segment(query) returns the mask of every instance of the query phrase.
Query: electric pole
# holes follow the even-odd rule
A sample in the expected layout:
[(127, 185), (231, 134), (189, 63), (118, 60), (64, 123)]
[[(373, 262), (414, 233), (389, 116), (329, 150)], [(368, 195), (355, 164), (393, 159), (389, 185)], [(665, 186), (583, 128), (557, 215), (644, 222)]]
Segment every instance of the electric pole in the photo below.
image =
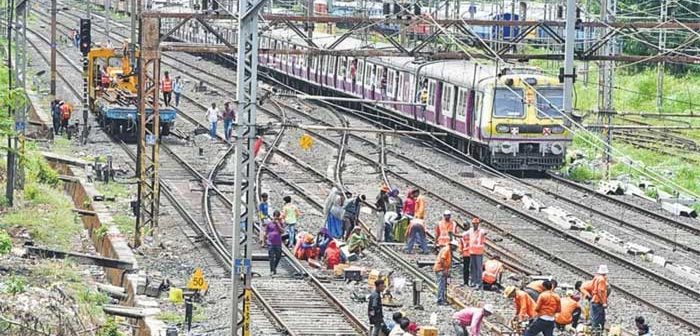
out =
[[(5, 196), (9, 207), (12, 207), (14, 202), (14, 190), (15, 154), (13, 148), (13, 138), (8, 135), (7, 142), (8, 147), (7, 162), (7, 171), (6, 192)], [(8, 3), (7, 28), (7, 41), (8, 45), (7, 49), (8, 81), (8, 88), (10, 92), (13, 88), (12, 69), (13, 69), (12, 62), (12, 27), (14, 8), (15, 10), (14, 0), (9, 0)], [(13, 110), (12, 106), (8, 106), (8, 114), (13, 115)]]
[[(665, 62), (662, 59), (657, 65), (657, 85), (656, 102), (656, 106), (657, 112), (661, 112), (663, 108), (663, 101), (664, 79)], [(659, 33), (658, 48), (658, 53), (661, 54), (663, 53), (666, 47), (666, 41), (667, 35), (666, 30), (662, 29)], [(661, 4), (659, 22), (663, 22), (667, 21), (668, 11), (668, 0), (663, 0)]]
[(257, 133), (256, 120), (258, 48), (258, 14), (265, 0), (239, 0), (238, 54), (237, 89), (237, 102), (240, 121), (237, 135), (235, 164), (236, 168), (232, 226), (233, 224), (232, 255), (234, 266), (231, 272), (232, 286), (232, 306), (231, 335), (237, 335), (240, 328), (243, 336), (251, 336), (250, 314), (252, 303), (252, 284), (251, 280), (252, 246), (255, 240), (253, 230), (254, 221), (256, 210), (255, 178), (256, 174), (256, 164), (254, 155)]
[(575, 37), (576, 7), (576, 0), (566, 0), (566, 35), (564, 62), (564, 70), (563, 74), (564, 80), (564, 93), (563, 102), (564, 112), (568, 115), (572, 115), (573, 111), (573, 88), (575, 76), (574, 71), (574, 46), (576, 42)]
[[(130, 44), (133, 46), (136, 42), (137, 37), (136, 36), (136, 29), (137, 31), (136, 23), (136, 19), (138, 12), (140, 9), (137, 5), (136, 0), (130, 0), (131, 2), (130, 21), (131, 25), (130, 30), (131, 35)], [(133, 54), (132, 52), (132, 57), (134, 57)]]
[[(107, 45), (109, 46), (111, 45), (110, 30), (110, 21), (111, 5), (111, 1), (109, 0), (105, 0), (105, 33), (107, 41)], [(56, 0), (51, 0), (54, 1)]]
[[(600, 61), (599, 66), (598, 106), (599, 118), (600, 121), (611, 125), (612, 123), (614, 108), (612, 98), (612, 93), (614, 73), (614, 63), (611, 61)], [(614, 20), (616, 9), (616, 0), (601, 0), (601, 21), (608, 23)], [(612, 139), (612, 131), (609, 127), (606, 131), (606, 145), (605, 149), (606, 159), (606, 177), (610, 178), (610, 167), (612, 159), (611, 153)], [(614, 36), (603, 46), (603, 52), (606, 56), (615, 54), (616, 44)], [(602, 40), (609, 28), (602, 28), (599, 35)]]
[(50, 94), (55, 101), (56, 98), (56, 57), (57, 29), (56, 27), (57, 23), (57, 0), (51, 0), (51, 39), (50, 62)]

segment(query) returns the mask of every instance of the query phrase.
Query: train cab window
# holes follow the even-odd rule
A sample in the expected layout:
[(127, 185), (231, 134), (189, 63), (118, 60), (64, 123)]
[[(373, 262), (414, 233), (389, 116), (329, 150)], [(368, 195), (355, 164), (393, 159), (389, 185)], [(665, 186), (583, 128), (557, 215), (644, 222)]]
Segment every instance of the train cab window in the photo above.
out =
[(456, 114), (461, 121), (466, 116), (467, 110), (467, 103), (468, 91), (464, 89), (460, 88), (458, 90), (457, 104), (456, 109), (457, 107)]
[(389, 97), (394, 97), (395, 83), (395, 72), (392, 68), (387, 70), (387, 75), (386, 90)]
[(365, 64), (363, 60), (358, 60), (357, 63), (357, 68), (356, 79), (359, 79), (360, 83), (364, 77), (363, 76), (364, 72), (364, 68)]
[(549, 88), (545, 89), (538, 89), (537, 101), (538, 117), (550, 117), (561, 118), (562, 116), (561, 112), (563, 109), (563, 90), (560, 88)]
[(436, 102), (435, 98), (436, 88), (436, 82), (433, 80), (429, 80), (428, 87), (428, 102), (427, 104), (428, 110), (434, 111), (435, 109)]
[(442, 100), (441, 105), (442, 114), (450, 116), (452, 115), (453, 107), (453, 95), (454, 87), (449, 84), (443, 84)]
[(493, 116), (498, 117), (518, 118), (524, 116), (524, 104), (522, 100), (523, 94), (523, 89), (503, 88), (495, 89), (495, 95), (493, 111)]
[(397, 87), (398, 85), (397, 92), (397, 100), (402, 101), (405, 99), (404, 92), (403, 94), (405, 83), (404, 85), (404, 81), (405, 75), (404, 77), (404, 72), (399, 72), (398, 75), (398, 82)]

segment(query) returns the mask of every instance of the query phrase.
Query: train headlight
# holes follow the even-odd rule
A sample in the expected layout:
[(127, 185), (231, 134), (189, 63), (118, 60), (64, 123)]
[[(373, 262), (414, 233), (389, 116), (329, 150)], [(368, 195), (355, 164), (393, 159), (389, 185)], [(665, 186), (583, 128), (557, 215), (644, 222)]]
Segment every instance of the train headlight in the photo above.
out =
[(499, 133), (508, 133), (510, 132), (510, 128), (508, 125), (500, 124), (496, 126), (496, 131)]
[(560, 155), (563, 153), (564, 149), (563, 145), (559, 143), (555, 143), (551, 145), (550, 150), (553, 155)]
[(552, 127), (551, 128), (551, 132), (554, 134), (562, 134), (565, 130), (563, 126), (557, 125)]
[(513, 146), (511, 143), (507, 142), (502, 142), (499, 147), (501, 152), (505, 154), (509, 154), (513, 153)]

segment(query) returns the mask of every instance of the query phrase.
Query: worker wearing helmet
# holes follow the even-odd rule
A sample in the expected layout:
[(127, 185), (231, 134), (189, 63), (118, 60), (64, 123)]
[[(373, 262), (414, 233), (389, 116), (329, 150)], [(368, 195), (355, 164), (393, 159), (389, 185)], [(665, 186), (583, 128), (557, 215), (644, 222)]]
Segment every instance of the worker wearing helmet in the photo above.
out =
[(447, 209), (443, 214), (443, 218), (438, 224), (435, 230), (435, 236), (437, 240), (437, 245), (441, 247), (449, 244), (455, 238), (456, 232), (456, 225), (455, 221), (451, 217), (451, 212)]
[(438, 282), (438, 296), (437, 305), (446, 305), (448, 304), (446, 296), (447, 286), (447, 281), (449, 277), (452, 264), (452, 251), (456, 249), (458, 244), (456, 241), (452, 241), (449, 245), (442, 248), (438, 254), (433, 269), (436, 274)]
[(608, 291), (607, 286), (608, 288), (607, 279), (608, 269), (607, 265), (600, 265), (593, 279), (593, 288), (591, 292), (591, 320), (593, 329), (603, 330), (605, 325), (606, 317), (605, 311), (607, 307)]
[[(479, 336), (484, 319), (492, 314), (494, 310), (493, 306), (490, 304), (486, 304), (481, 308), (471, 307), (467, 307), (453, 314), (453, 326), (457, 335), (462, 336)], [(469, 331), (467, 332), (467, 327), (469, 327)]]
[(525, 292), (519, 289), (514, 286), (507, 286), (504, 291), (504, 297), (508, 298), (512, 298), (514, 302), (516, 314), (513, 319), (519, 322), (524, 322), (536, 316), (535, 309), (536, 304), (534, 300)]

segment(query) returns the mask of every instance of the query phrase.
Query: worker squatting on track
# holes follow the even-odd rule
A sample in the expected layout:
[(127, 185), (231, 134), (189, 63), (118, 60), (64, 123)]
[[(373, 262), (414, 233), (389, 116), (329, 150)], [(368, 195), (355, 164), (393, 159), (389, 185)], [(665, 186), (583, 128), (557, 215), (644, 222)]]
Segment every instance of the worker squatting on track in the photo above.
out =
[[(525, 336), (552, 335), (555, 329), (585, 335), (604, 329), (609, 287), (607, 280), (608, 269), (606, 265), (599, 266), (592, 280), (578, 281), (573, 288), (561, 292), (561, 296), (555, 293), (559, 285), (555, 279), (534, 280), (521, 288), (510, 286), (502, 288), (504, 266), (499, 256), (494, 255), (484, 262), (486, 231), (480, 227), (481, 221), (476, 217), (472, 218), (470, 228), (459, 234), (451, 212), (445, 209), (441, 220), (435, 226), (437, 256), (433, 267), (438, 285), (437, 305), (447, 305), (447, 288), (454, 261), (461, 262), (462, 286), (476, 290), (503, 291), (504, 296), (513, 300), (515, 311), (512, 321), (515, 329), (521, 331)], [(269, 249), (270, 271), (274, 275), (281, 256), (282, 244), (286, 243), (294, 252), (296, 258), (308, 261), (310, 266), (334, 270), (364, 255), (369, 240), (358, 224), (359, 212), (367, 204), (365, 195), (356, 195), (333, 188), (326, 199), (324, 206), (325, 226), (315, 233), (297, 231), (302, 212), (289, 196), (283, 196), (281, 210), (273, 210), (267, 193), (262, 194), (257, 213), (265, 229), (259, 240)], [(403, 201), (399, 196), (399, 190), (382, 186), (375, 200), (377, 221), (371, 229), (375, 233), (374, 238), (389, 242), (406, 242), (406, 253), (412, 253), (417, 244), (422, 254), (430, 254), (427, 243), (426, 203), (419, 190), (410, 190)], [(380, 303), (386, 285), (380, 277), (369, 300), (368, 312), (374, 335), (415, 335), (419, 327), (404, 316), (396, 316), (389, 323), (384, 320)], [(479, 335), (482, 321), (492, 313), (492, 306), (487, 304), (481, 308), (469, 307), (454, 314), (453, 323), (457, 335)], [(640, 335), (652, 335), (642, 316), (634, 320)]]

